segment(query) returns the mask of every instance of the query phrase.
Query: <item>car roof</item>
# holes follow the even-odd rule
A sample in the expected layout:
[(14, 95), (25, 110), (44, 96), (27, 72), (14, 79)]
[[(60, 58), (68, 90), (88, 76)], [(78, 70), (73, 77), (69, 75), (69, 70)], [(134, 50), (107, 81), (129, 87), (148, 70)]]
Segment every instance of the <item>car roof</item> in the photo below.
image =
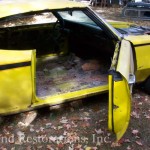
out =
[(33, 11), (47, 10), (56, 9), (73, 8), (82, 8), (87, 7), (84, 4), (77, 2), (66, 0), (0, 0), (0, 18), (1, 18), (5, 17), (22, 13), (25, 13)]

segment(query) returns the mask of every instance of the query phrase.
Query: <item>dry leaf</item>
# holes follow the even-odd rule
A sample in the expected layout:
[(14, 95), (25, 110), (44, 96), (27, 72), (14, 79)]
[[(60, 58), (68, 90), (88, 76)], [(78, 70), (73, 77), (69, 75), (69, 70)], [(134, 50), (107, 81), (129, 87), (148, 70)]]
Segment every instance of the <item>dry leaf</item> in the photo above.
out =
[(52, 150), (54, 149), (50, 146), (52, 145), (48, 145), (46, 146), (47, 150)]
[(124, 139), (124, 142), (128, 143), (132, 142), (128, 139)]
[(147, 114), (144, 115), (146, 119), (150, 119), (150, 116)]
[(139, 114), (137, 112), (133, 111), (132, 113), (131, 111), (131, 116), (135, 118), (139, 118)]
[(136, 141), (136, 145), (137, 144), (141, 146), (143, 145), (141, 141)]
[(37, 149), (42, 149), (42, 146), (37, 146)]
[(46, 123), (46, 128), (50, 128), (52, 124), (53, 123)]
[(131, 150), (131, 147), (129, 146), (128, 145), (127, 150)]
[(111, 145), (111, 147), (120, 147), (121, 145), (121, 144), (117, 142), (113, 142)]
[(2, 147), (0, 147), (0, 150), (8, 150), (6, 148)]
[(134, 130), (132, 130), (132, 134), (136, 135), (140, 132), (136, 129)]
[(139, 101), (138, 105), (142, 105), (144, 103), (140, 102)]
[(100, 129), (96, 130), (95, 128), (95, 132), (98, 134), (103, 134), (105, 132)]
[(66, 117), (62, 117), (62, 120), (61, 118), (60, 123), (64, 124), (68, 123), (68, 119), (67, 121)]

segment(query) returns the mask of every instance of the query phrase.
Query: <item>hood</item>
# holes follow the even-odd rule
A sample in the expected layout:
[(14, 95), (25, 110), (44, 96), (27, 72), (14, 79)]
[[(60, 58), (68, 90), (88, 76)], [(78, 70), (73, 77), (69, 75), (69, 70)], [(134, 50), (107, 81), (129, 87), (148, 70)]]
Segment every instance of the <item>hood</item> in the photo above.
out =
[(129, 36), (124, 36), (124, 40), (125, 39), (132, 42), (134, 46), (135, 45), (150, 45), (150, 35), (137, 35), (139, 36), (131, 35), (127, 35)]
[(139, 35), (150, 34), (150, 27), (143, 26), (139, 26), (132, 23), (126, 22), (112, 21), (114, 22), (110, 21), (109, 22), (110, 24), (122, 34), (125, 35)]

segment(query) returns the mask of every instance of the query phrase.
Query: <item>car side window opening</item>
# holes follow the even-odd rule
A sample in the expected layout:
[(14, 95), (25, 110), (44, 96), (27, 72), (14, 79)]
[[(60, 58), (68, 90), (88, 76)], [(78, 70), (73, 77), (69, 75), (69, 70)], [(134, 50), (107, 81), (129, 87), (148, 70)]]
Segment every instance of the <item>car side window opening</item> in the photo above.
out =
[(17, 15), (13, 17), (7, 18), (3, 21), (0, 21), (0, 28), (16, 27), (17, 26), (33, 25), (41, 24), (50, 23), (54, 23), (58, 20), (57, 19), (53, 14), (52, 12), (44, 12), (36, 14)]

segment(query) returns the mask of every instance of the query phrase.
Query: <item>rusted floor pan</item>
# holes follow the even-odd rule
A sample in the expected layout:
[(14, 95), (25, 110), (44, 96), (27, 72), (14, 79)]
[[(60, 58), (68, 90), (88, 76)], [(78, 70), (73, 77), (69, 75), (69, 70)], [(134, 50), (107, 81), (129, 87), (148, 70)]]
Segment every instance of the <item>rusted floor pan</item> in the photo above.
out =
[(109, 66), (107, 65), (102, 61), (96, 60), (97, 59), (92, 59), (84, 60), (78, 57), (73, 54), (71, 54), (67, 56), (54, 56), (41, 58), (37, 59), (36, 83), (36, 93), (38, 97), (43, 97), (53, 95), (59, 95), (59, 94), (71, 92), (76, 91), (83, 89), (92, 88), (94, 87), (106, 85), (108, 81), (107, 80), (107, 73)]

